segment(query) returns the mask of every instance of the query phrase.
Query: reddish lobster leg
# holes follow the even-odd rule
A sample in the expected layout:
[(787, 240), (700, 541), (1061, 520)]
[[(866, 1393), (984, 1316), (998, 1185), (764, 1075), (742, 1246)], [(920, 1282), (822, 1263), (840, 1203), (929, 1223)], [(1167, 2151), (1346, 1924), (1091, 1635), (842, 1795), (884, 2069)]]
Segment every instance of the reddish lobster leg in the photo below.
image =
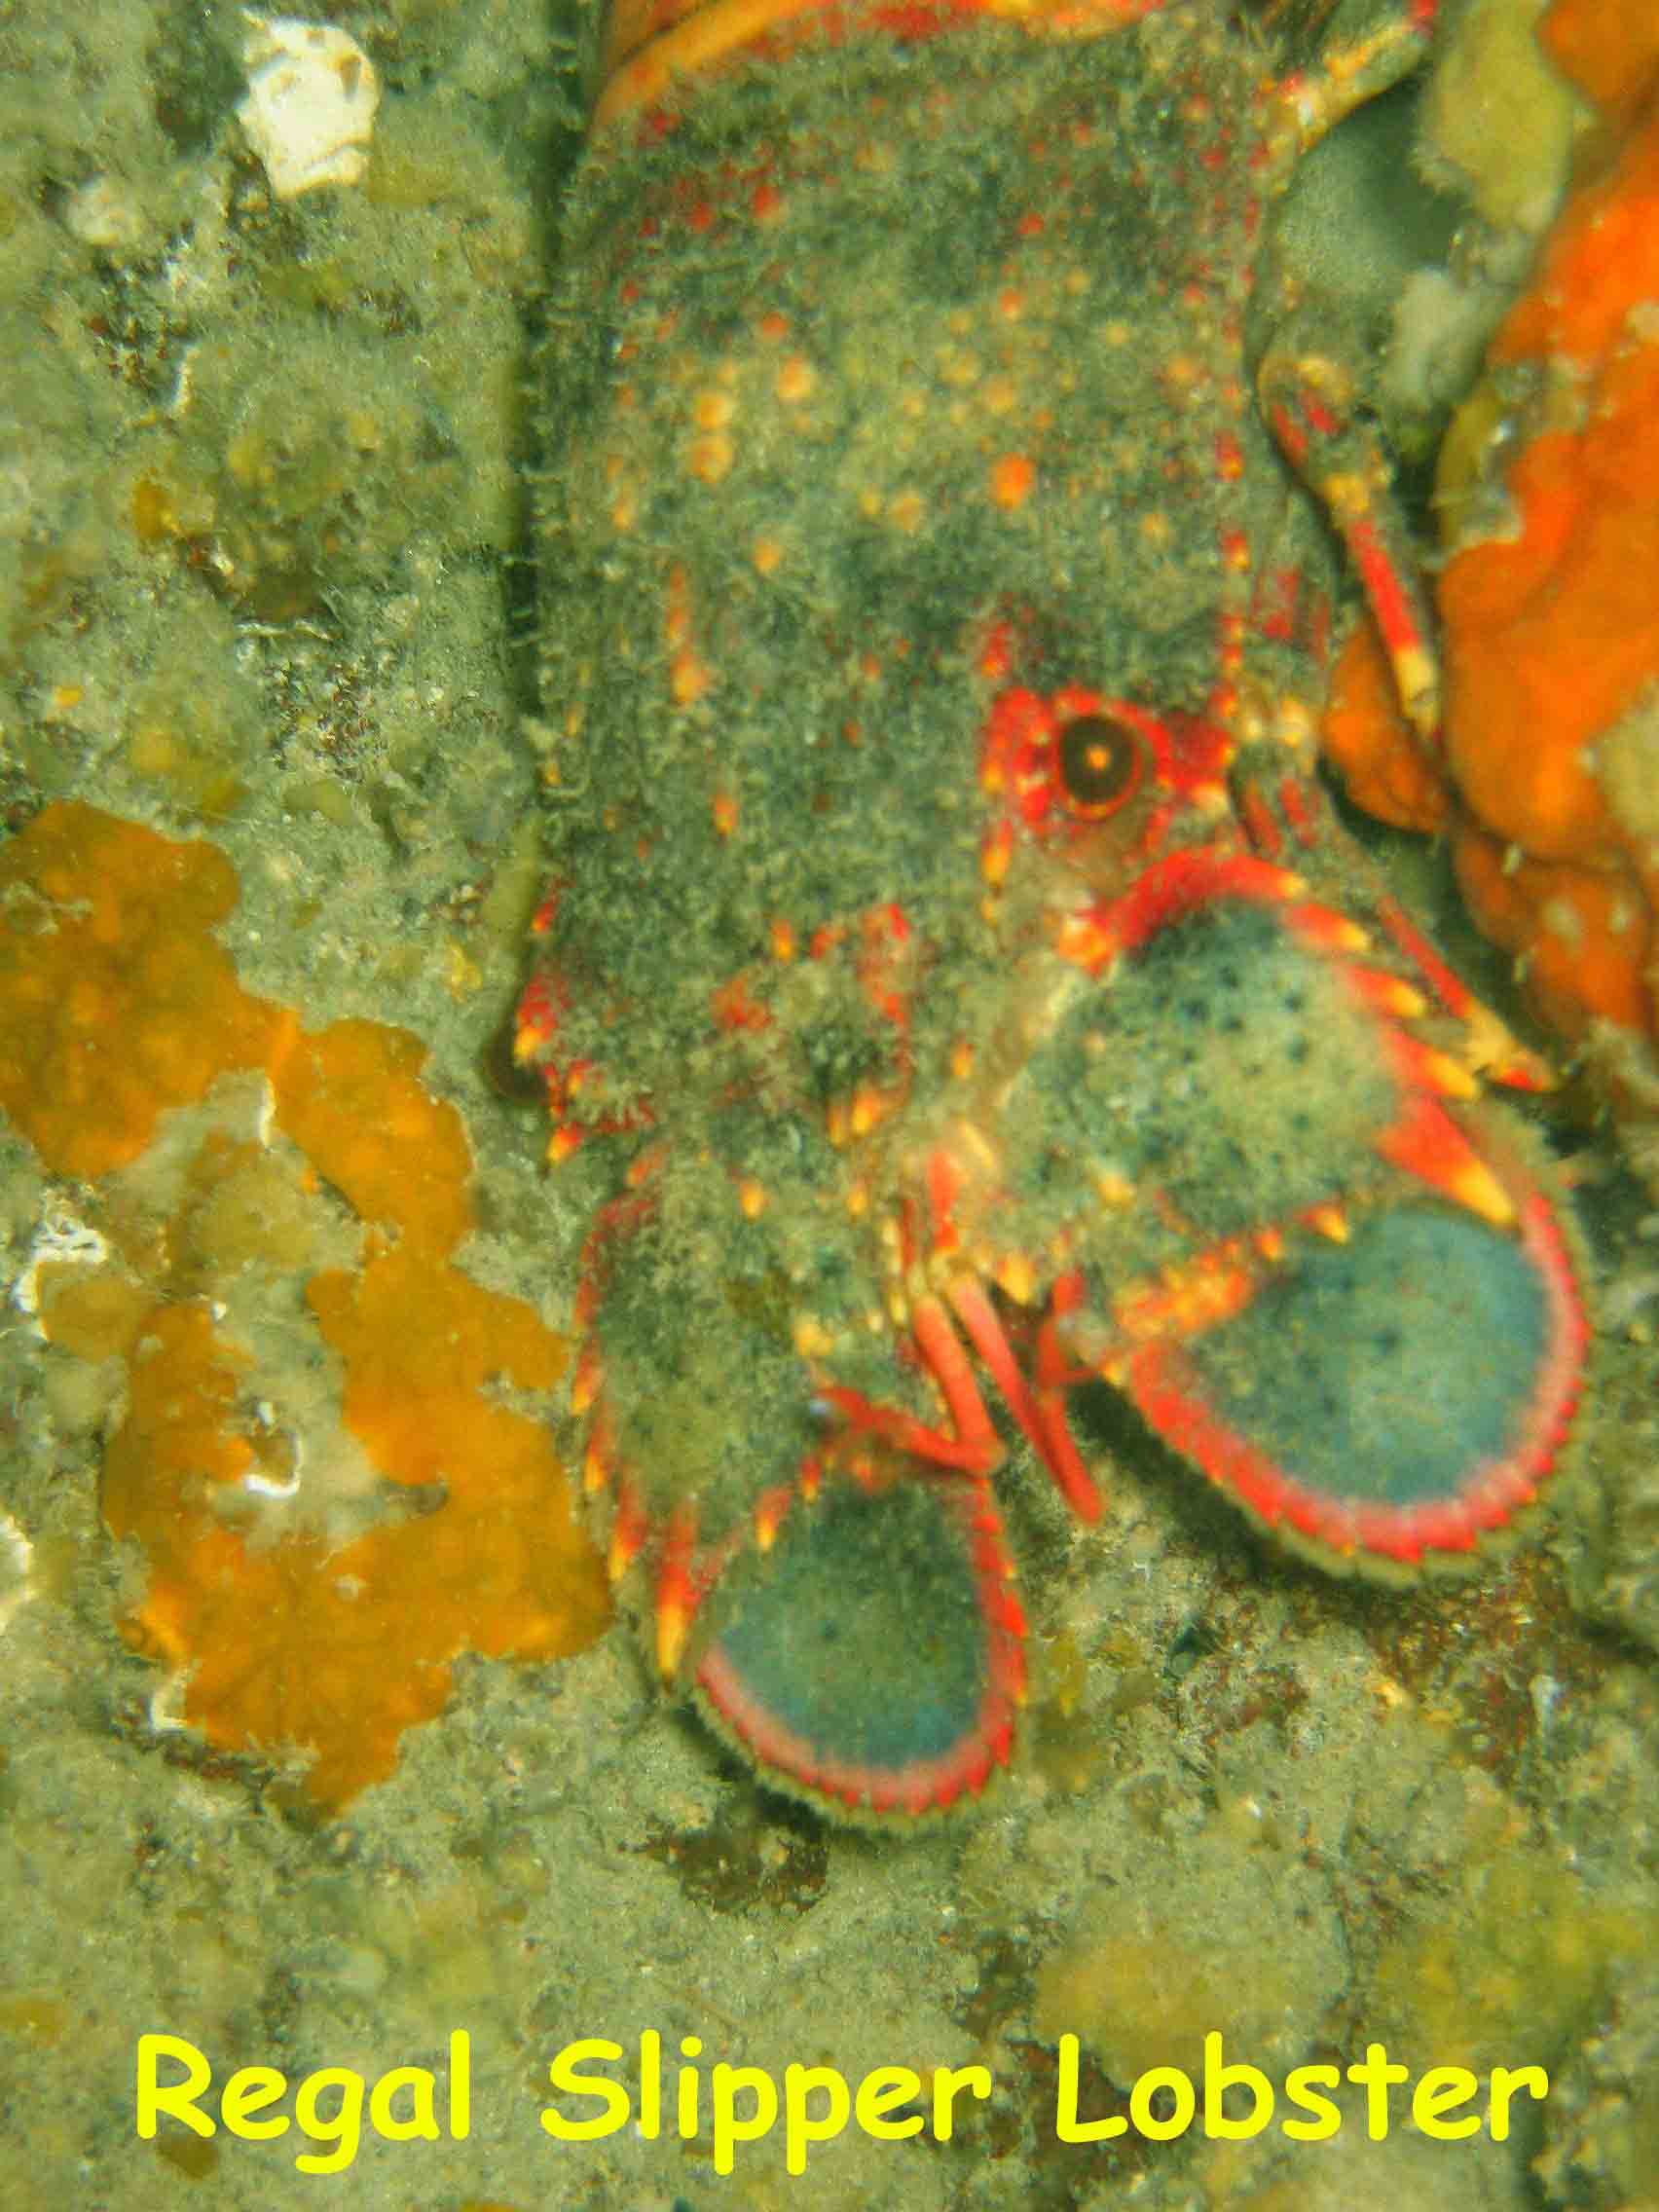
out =
[(1305, 329), (1280, 331), (1257, 376), (1264, 411), (1287, 459), (1322, 502), (1346, 543), (1392, 669), (1401, 708), (1423, 742), (1433, 742), (1439, 730), (1439, 683), (1426, 597), (1417, 579), (1416, 558), (1405, 520), (1392, 494), (1386, 456), (1374, 432), (1353, 419), (1354, 393), (1348, 375), (1301, 339), (1312, 338)]

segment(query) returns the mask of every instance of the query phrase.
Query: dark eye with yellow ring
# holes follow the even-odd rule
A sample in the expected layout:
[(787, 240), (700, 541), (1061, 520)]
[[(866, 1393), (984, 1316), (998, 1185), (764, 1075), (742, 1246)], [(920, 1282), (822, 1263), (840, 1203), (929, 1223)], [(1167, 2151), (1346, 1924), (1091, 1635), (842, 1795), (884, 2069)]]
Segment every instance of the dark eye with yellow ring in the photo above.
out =
[(1100, 714), (1083, 714), (1062, 725), (1055, 740), (1055, 768), (1060, 796), (1070, 812), (1085, 820), (1103, 819), (1118, 810), (1139, 787), (1145, 752), (1140, 735), (1124, 721)]

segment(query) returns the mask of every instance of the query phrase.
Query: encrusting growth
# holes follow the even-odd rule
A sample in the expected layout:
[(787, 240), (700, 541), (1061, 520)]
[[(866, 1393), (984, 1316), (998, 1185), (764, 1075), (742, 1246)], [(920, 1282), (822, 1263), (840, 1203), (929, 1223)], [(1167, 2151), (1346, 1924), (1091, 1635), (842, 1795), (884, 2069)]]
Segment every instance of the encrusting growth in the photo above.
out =
[[(545, 1393), (566, 1366), (565, 1347), (525, 1302), (478, 1286), (450, 1261), (472, 1222), (469, 1153), (458, 1112), (420, 1086), (424, 1048), (409, 1032), (355, 1019), (309, 1034), (292, 1011), (246, 995), (209, 931), (235, 904), (235, 876), (221, 855), (74, 805), (53, 806), (0, 854), (0, 1099), (54, 1174), (97, 1181), (110, 1225), (104, 1265), (41, 1264), (36, 1316), (47, 1339), (66, 1350), (128, 1361), (127, 1408), (107, 1446), (101, 1502), (112, 1533), (143, 1545), (148, 1582), (123, 1627), (132, 1644), (178, 1675), (181, 1717), (222, 1751), (311, 1754), (303, 1785), (313, 1804), (331, 1813), (394, 1768), (402, 1730), (442, 1711), (461, 1652), (539, 1660), (573, 1652), (601, 1631), (609, 1613), (602, 1569), (569, 1512), (567, 1486), (542, 1421), (498, 1401), (498, 1385)], [(202, 1106), (218, 1077), (262, 1074), (274, 1130), (240, 1139), (210, 1125), (172, 1176), (158, 1170), (168, 1110)], [(249, 1278), (272, 1280), (287, 1326), (274, 1353), (245, 1315)], [(139, 1200), (118, 1171), (136, 1161), (167, 1195)], [(363, 1248), (361, 1267), (312, 1269), (346, 1237)], [(344, 1371), (338, 1410), (315, 1383), (331, 1350)], [(329, 1213), (318, 1179), (345, 1199), (355, 1222)]]
[(1449, 831), (1459, 882), (1479, 927), (1517, 958), (1517, 977), (1535, 1011), (1561, 1035), (1587, 1048), (1641, 1161), (1659, 1115), (1659, 25), (1647, 6), (1559, 0), (1539, 29), (1545, 48), (1604, 111), (1588, 168), (1546, 242), (1530, 283), (1491, 342), (1486, 374), (1455, 421), (1441, 456), (1438, 494), (1448, 553), (1438, 590), (1446, 674), (1444, 729), (1426, 745), (1399, 717), (1374, 635), (1358, 632), (1340, 669), (1322, 738), (1357, 803), (1393, 824)]

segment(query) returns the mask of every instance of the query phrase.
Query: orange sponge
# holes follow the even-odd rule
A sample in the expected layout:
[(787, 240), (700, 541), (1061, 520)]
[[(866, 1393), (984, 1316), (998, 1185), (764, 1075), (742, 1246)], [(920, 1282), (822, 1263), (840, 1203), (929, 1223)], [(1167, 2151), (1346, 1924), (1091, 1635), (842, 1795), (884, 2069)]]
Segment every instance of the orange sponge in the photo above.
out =
[[(1456, 484), (1472, 460), (1508, 454), (1500, 497), (1447, 498), (1455, 537), (1439, 582), (1446, 706), (1442, 750), (1428, 756), (1391, 706), (1374, 644), (1356, 641), (1343, 663), (1323, 737), (1358, 802), (1388, 821), (1450, 827), (1460, 884), (1481, 928), (1517, 954), (1525, 987), (1541, 1015), (1573, 1040), (1599, 1021), (1613, 1024), (1642, 1055), (1659, 1043), (1659, 19), (1647, 0), (1560, 0), (1548, 18), (1547, 40), (1629, 131), (1604, 169), (1572, 193), (1530, 284), (1492, 342), (1488, 374), (1449, 437), (1441, 472)], [(1471, 536), (1467, 516), (1497, 517)], [(1509, 427), (1506, 446), (1489, 435), (1495, 424)]]
[(314, 1035), (284, 1028), (270, 1064), (279, 1124), (366, 1221), (396, 1225), (406, 1245), (438, 1254), (447, 1253), (473, 1225), (469, 1152), (460, 1116), (452, 1105), (433, 1098), (417, 1081), (426, 1049), (411, 1032), (362, 1020), (343, 1020)]
[(1539, 39), (1559, 66), (1615, 122), (1629, 122), (1659, 86), (1659, 17), (1650, 0), (1556, 0), (1539, 28)]
[(162, 1112), (200, 1099), (222, 1072), (264, 1064), (279, 1010), (241, 991), (228, 957), (208, 933), (237, 903), (236, 875), (223, 856), (205, 843), (177, 843), (76, 802), (53, 805), (0, 851), (0, 1103), (55, 1173), (91, 1179), (133, 1161), (149, 1144)]
[[(306, 1789), (327, 1811), (392, 1771), (402, 1729), (442, 1710), (460, 1652), (541, 1660), (579, 1649), (606, 1625), (609, 1601), (601, 1563), (576, 1527), (544, 1420), (502, 1401), (500, 1391), (547, 1392), (565, 1367), (565, 1347), (525, 1303), (479, 1287), (448, 1259), (473, 1222), (468, 1147), (459, 1114), (420, 1084), (424, 1048), (409, 1032), (358, 1020), (308, 1034), (292, 1012), (245, 995), (210, 932), (236, 902), (235, 874), (219, 853), (70, 805), (51, 808), (0, 854), (0, 1101), (56, 1174), (105, 1177), (144, 1153), (164, 1110), (200, 1101), (223, 1072), (262, 1068), (292, 1152), (208, 1131), (184, 1170), (176, 1216), (133, 1227), (132, 1192), (108, 1208), (127, 1225), (122, 1256), (99, 1269), (68, 1257), (41, 1273), (40, 1326), (64, 1350), (129, 1362), (128, 1412), (106, 1449), (102, 1503), (111, 1531), (144, 1547), (149, 1585), (125, 1626), (132, 1642), (181, 1676), (183, 1718), (225, 1751), (310, 1751)], [(297, 1274), (313, 1247), (301, 1216), (320, 1178), (365, 1223), (366, 1264), (315, 1274), (304, 1289), (318, 1336), (294, 1359), (290, 1322), (262, 1360), (224, 1321), (248, 1269), (295, 1286), (282, 1313), (298, 1310)], [(338, 1412), (317, 1383), (333, 1353), (344, 1366)], [(341, 1517), (361, 1532), (331, 1546)], [(204, 1236), (199, 1215), (212, 1201), (216, 1232)]]
[(448, 1266), (398, 1254), (373, 1261), (360, 1276), (326, 1273), (309, 1287), (324, 1335), (346, 1357), (346, 1419), (389, 1483), (424, 1486), (423, 1504), (334, 1551), (304, 1531), (261, 1543), (249, 1478), (263, 1471), (237, 1402), (248, 1360), (215, 1331), (203, 1306), (160, 1306), (150, 1316), (132, 1362), (129, 1412), (106, 1453), (102, 1505), (113, 1532), (139, 1539), (150, 1559), (150, 1586), (128, 1625), (136, 1647), (187, 1676), (182, 1714), (221, 1750), (313, 1752), (304, 1784), (314, 1804), (331, 1812), (393, 1770), (402, 1730), (442, 1711), (451, 1690), (451, 1662), (465, 1650), (537, 1661), (579, 1650), (605, 1627), (609, 1607), (602, 1566), (571, 1518), (566, 1484), (542, 1423), (481, 1395), (493, 1379), (544, 1389), (563, 1366), (562, 1347), (524, 1303), (485, 1291)]

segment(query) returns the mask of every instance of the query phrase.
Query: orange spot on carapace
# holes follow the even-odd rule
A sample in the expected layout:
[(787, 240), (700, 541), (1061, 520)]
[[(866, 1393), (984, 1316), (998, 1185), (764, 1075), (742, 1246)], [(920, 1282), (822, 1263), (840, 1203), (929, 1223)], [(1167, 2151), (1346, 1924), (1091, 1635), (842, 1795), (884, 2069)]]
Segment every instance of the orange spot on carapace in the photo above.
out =
[(992, 464), (989, 481), (989, 492), (992, 502), (1000, 508), (1011, 511), (1021, 506), (1029, 499), (1036, 481), (1035, 464), (1027, 455), (1016, 453), (1003, 456)]
[(712, 486), (721, 482), (731, 468), (735, 455), (732, 439), (721, 430), (698, 436), (692, 443), (687, 458), (688, 471), (704, 483)]
[(706, 664), (689, 648), (683, 648), (675, 654), (670, 666), (670, 688), (675, 704), (682, 707), (693, 705), (706, 694), (712, 681), (711, 673)]
[(785, 404), (797, 404), (809, 396), (816, 385), (816, 371), (803, 355), (792, 354), (780, 365), (774, 383), (776, 396)]

